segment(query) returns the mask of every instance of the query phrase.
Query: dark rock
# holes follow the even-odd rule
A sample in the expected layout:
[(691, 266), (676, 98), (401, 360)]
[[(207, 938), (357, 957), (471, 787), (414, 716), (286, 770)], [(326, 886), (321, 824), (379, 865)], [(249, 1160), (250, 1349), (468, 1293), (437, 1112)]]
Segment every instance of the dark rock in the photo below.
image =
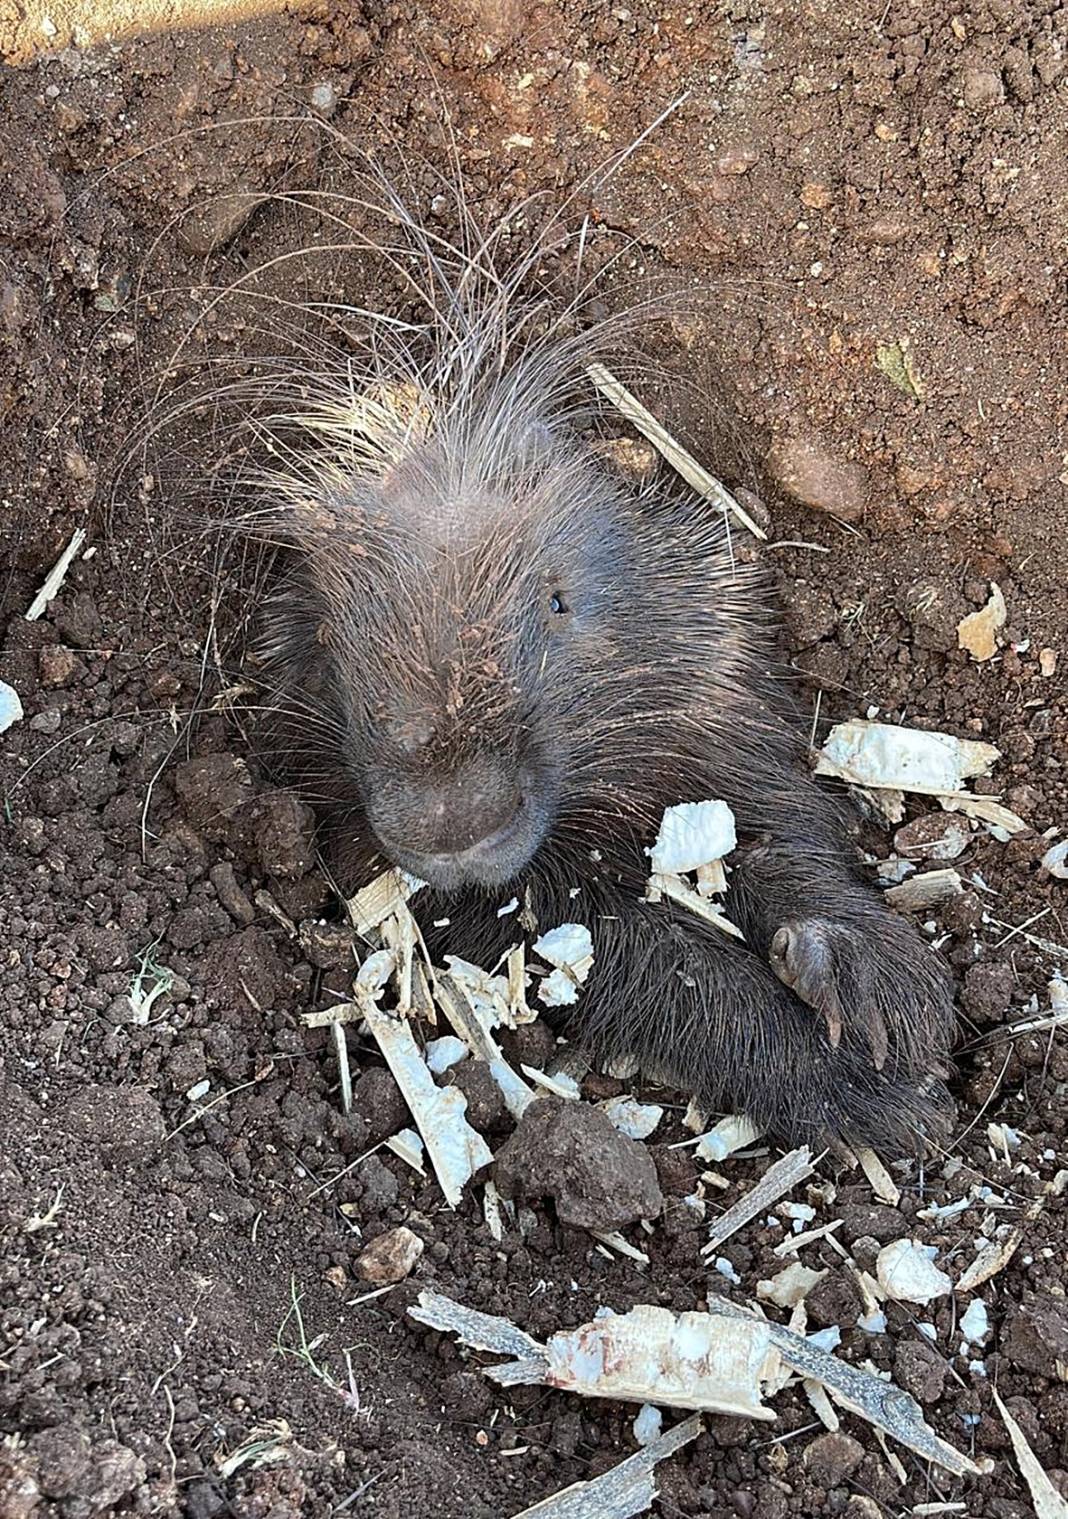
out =
[(503, 1197), (525, 1199), (552, 1198), (562, 1223), (600, 1232), (612, 1232), (642, 1218), (657, 1217), (665, 1204), (652, 1158), (645, 1146), (622, 1135), (599, 1108), (553, 1098), (539, 1098), (528, 1107), (516, 1130), (497, 1155), (495, 1177)]
[(946, 1374), (946, 1363), (935, 1349), (926, 1343), (906, 1342), (898, 1344), (894, 1358), (894, 1378), (899, 1386), (914, 1397), (922, 1404), (935, 1404), (942, 1396)]
[(1004, 1356), (1017, 1367), (1052, 1380), (1056, 1375), (1055, 1366), (1058, 1361), (1068, 1364), (1068, 1301), (1025, 1290), (1019, 1303), (1013, 1305), (1007, 1316), (998, 1347)]

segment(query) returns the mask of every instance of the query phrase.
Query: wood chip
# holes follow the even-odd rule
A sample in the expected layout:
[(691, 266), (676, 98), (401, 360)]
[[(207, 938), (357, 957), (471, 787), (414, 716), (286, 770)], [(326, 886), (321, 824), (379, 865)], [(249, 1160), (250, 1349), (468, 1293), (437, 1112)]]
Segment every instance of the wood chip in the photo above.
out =
[(465, 1186), (475, 1171), (492, 1161), (492, 1154), (483, 1138), (466, 1120), (466, 1097), (457, 1086), (438, 1087), (417, 1046), (409, 1023), (384, 1012), (369, 998), (363, 1008), (365, 1018), (407, 1103), (426, 1146), (428, 1155), (449, 1206), (458, 1207)]
[(726, 917), (718, 903), (703, 897), (680, 877), (668, 874), (654, 874), (649, 877), (645, 899), (655, 904), (665, 897), (684, 907), (716, 928), (744, 942), (744, 933)]
[(866, 1178), (872, 1187), (877, 1202), (896, 1208), (900, 1202), (901, 1192), (879, 1158), (871, 1148), (858, 1148), (855, 1152), (857, 1160)]
[(668, 433), (660, 423), (604, 365), (597, 363), (587, 366), (587, 373), (595, 386), (657, 449), (672, 467), (696, 491), (725, 513), (730, 513), (759, 540), (767, 541), (767, 534), (744, 510), (732, 494)]
[(898, 909), (904, 911), (925, 911), (949, 901), (963, 892), (963, 882), (958, 872), (950, 868), (919, 873), (886, 890), (884, 894), (885, 900)]
[(991, 1388), (992, 1395), (1010, 1438), (1018, 1465), (1030, 1492), (1034, 1506), (1037, 1519), (1068, 1519), (1068, 1503), (1059, 1493), (1035, 1456), (1022, 1430), (1005, 1405), (995, 1388)]
[(772, 1205), (813, 1173), (812, 1152), (807, 1146), (791, 1152), (770, 1166), (758, 1183), (713, 1222), (708, 1241), (702, 1248), (701, 1255), (706, 1255), (718, 1249), (722, 1243), (758, 1216), (767, 1212)]
[(656, 1464), (673, 1454), (700, 1434), (702, 1427), (700, 1414), (671, 1428), (663, 1435), (598, 1478), (573, 1484), (555, 1495), (521, 1511), (513, 1519), (629, 1519), (648, 1510), (659, 1494), (652, 1471)]
[(47, 576), (40, 589), (24, 615), (26, 621), (38, 620), (58, 593), (72, 562), (84, 544), (87, 535), (84, 529), (78, 528), (73, 533), (70, 541)]

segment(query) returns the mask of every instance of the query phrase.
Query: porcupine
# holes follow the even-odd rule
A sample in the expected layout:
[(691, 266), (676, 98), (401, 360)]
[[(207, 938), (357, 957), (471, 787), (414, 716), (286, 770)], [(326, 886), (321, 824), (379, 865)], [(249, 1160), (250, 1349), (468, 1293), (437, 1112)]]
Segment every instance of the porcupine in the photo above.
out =
[[(641, 489), (611, 471), (575, 423), (575, 400), (590, 389), (584, 366), (604, 334), (577, 330), (521, 298), (537, 262), (536, 250), (499, 274), (493, 236), (462, 252), (426, 230), (396, 202), (391, 213), (427, 269), (421, 330), (385, 325), (365, 361), (339, 360), (333, 379), (320, 374), (301, 418), (304, 440), (278, 447), (253, 517), (285, 544), (285, 566), (265, 606), (258, 656), (276, 714), (275, 747), (298, 757), (288, 774), (319, 807), (322, 846), (347, 892), (393, 863), (430, 885), (412, 904), (433, 949), (491, 965), (516, 937), (515, 919), (498, 915), (504, 899), (517, 895), (542, 929), (580, 919), (592, 930), (595, 962), (567, 1029), (598, 1060), (626, 1056), (671, 1075), (708, 1110), (742, 1111), (783, 1142), (846, 1141), (914, 1154), (945, 1131), (953, 1004), (949, 971), (909, 922), (891, 912), (859, 867), (839, 800), (810, 777), (800, 710), (776, 640), (773, 589), (760, 566), (736, 563), (721, 514), (660, 476)], [(724, 798), (738, 822), (727, 903), (743, 944), (680, 907), (646, 901), (647, 852), (669, 804)], [(433, 922), (449, 920), (435, 943)]]

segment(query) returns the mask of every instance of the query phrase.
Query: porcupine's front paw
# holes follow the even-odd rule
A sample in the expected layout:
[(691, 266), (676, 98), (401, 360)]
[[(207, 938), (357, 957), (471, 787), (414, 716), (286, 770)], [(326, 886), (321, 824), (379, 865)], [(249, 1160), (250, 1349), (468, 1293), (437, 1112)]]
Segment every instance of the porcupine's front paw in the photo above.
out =
[(875, 1070), (882, 1070), (892, 1054), (896, 1066), (907, 1074), (940, 1078), (948, 1073), (953, 1021), (952, 992), (948, 972), (911, 925), (885, 909), (879, 908), (847, 921), (821, 916), (795, 917), (778, 926), (769, 943), (769, 961), (778, 978), (825, 1020), (830, 1045), (837, 1050), (843, 1037), (860, 1039), (867, 1046)]

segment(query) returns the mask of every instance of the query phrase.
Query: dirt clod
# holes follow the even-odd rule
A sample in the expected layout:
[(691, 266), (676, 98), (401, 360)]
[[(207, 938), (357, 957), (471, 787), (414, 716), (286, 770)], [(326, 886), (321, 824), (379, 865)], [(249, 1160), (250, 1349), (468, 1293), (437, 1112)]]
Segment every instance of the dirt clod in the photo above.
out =
[(813, 1479), (819, 1486), (827, 1490), (838, 1487), (854, 1473), (865, 1455), (865, 1447), (856, 1439), (840, 1431), (828, 1433), (819, 1437), (806, 1447), (803, 1458), (805, 1466)]
[(644, 1146), (623, 1136), (598, 1108), (554, 1098), (543, 1098), (529, 1105), (514, 1133), (497, 1154), (494, 1174), (499, 1189), (505, 1198), (552, 1199), (562, 1223), (599, 1232), (613, 1232), (641, 1219), (657, 1217), (665, 1206), (653, 1160)]

